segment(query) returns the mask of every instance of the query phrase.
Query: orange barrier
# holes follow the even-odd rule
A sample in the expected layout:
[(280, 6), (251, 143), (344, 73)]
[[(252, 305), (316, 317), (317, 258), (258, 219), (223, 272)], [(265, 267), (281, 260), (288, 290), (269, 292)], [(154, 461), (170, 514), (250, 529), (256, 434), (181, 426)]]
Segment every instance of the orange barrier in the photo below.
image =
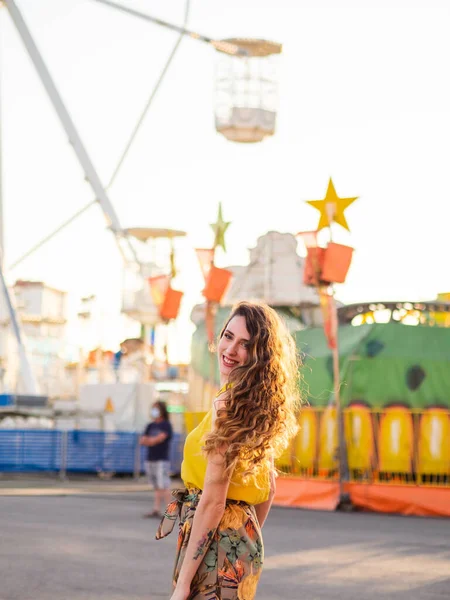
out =
[(421, 516), (443, 516), (450, 517), (450, 488), (428, 487), (400, 485), (372, 484), (361, 484), (349, 482), (345, 484), (344, 489), (350, 494), (350, 498), (353, 505), (362, 509), (377, 512)]
[(296, 478), (280, 476), (277, 480), (276, 487), (276, 492), (273, 505), (282, 506), (331, 511), (335, 510), (339, 501), (339, 487), (337, 482), (332, 481)]
[[(343, 488), (345, 493), (349, 494), (351, 502), (355, 507), (367, 511), (419, 516), (439, 516), (450, 517), (450, 489), (446, 488), (379, 484), (362, 484), (350, 482), (346, 482)], [(330, 511), (334, 511), (339, 503), (339, 486), (337, 482), (287, 477), (281, 477), (277, 478), (277, 488), (274, 502), (274, 506)]]

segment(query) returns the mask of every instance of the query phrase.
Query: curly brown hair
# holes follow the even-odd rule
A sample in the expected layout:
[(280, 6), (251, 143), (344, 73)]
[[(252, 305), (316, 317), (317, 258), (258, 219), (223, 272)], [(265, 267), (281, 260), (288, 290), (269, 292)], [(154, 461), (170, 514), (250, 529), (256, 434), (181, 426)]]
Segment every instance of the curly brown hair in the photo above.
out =
[(248, 475), (258, 473), (271, 467), (272, 460), (280, 456), (298, 430), (298, 411), (300, 407), (300, 362), (295, 343), (285, 324), (276, 312), (265, 303), (241, 302), (234, 307), (219, 336), (220, 341), (231, 319), (237, 316), (244, 317), (250, 337), (247, 363), (234, 368), (230, 373), (228, 381), (230, 385), (224, 395), (224, 407), (218, 410), (214, 429), (205, 438), (204, 451), (207, 456), (226, 448), (224, 455), (226, 473), (230, 474), (239, 463), (244, 478)]

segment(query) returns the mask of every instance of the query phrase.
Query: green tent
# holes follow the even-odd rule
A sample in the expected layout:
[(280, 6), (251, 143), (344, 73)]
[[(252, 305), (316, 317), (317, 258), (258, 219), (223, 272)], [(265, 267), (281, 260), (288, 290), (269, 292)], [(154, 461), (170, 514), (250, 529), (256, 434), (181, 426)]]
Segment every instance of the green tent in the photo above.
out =
[[(358, 326), (346, 325), (339, 327), (339, 342), (341, 385), (341, 402), (344, 407), (356, 402), (375, 408), (398, 404), (411, 408), (425, 408), (433, 406), (450, 407), (450, 329), (424, 326), (410, 326), (392, 322), (384, 324), (369, 324)], [(300, 331), (294, 334), (297, 345), (304, 359), (303, 373), (310, 404), (314, 406), (325, 406), (332, 396), (333, 383), (332, 376), (333, 371), (331, 353), (327, 346), (323, 330), (317, 328)]]

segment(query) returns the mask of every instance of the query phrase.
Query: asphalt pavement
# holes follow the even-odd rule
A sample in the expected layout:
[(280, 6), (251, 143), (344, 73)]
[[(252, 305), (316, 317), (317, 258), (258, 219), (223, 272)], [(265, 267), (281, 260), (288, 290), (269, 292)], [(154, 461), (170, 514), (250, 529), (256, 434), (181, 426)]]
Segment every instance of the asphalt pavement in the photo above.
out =
[[(157, 522), (141, 517), (151, 506), (152, 493), (145, 482), (58, 481), (50, 478), (46, 483), (20, 480), (0, 483), (0, 600), (168, 600), (176, 539), (176, 530), (167, 538), (157, 542), (154, 538)], [(376, 600), (442, 600), (450, 598), (450, 519), (421, 518), (361, 513), (331, 513), (281, 508), (273, 508), (264, 528), (266, 558), (256, 600)]]

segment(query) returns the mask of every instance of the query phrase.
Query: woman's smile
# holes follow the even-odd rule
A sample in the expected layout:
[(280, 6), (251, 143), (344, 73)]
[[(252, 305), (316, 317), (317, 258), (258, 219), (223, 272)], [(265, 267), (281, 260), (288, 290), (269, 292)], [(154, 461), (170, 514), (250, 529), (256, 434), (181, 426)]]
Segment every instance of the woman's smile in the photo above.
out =
[(232, 359), (224, 354), (222, 356), (222, 360), (225, 366), (229, 367), (233, 367), (239, 364), (239, 362), (233, 359)]

